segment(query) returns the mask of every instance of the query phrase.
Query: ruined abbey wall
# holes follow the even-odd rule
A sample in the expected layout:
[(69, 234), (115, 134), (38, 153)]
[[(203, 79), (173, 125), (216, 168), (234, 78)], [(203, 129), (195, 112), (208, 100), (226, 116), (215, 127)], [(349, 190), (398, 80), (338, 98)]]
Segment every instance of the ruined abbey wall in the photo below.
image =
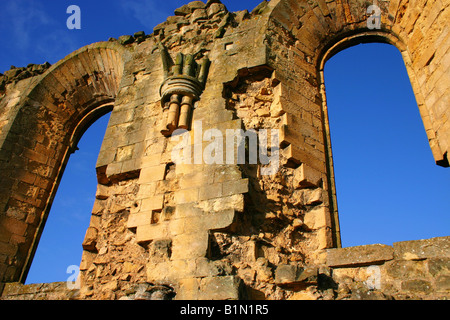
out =
[[(447, 166), (450, 137), (448, 98), (448, 50), (450, 46), (447, 23), (450, 13), (448, 1), (381, 1), (381, 29), (367, 28), (367, 3), (356, 0), (330, 1), (301, 1), (275, 0), (264, 2), (254, 10), (230, 13), (220, 1), (211, 0), (206, 3), (195, 1), (180, 8), (149, 35), (141, 32), (81, 48), (53, 66), (43, 65), (5, 72), (0, 81), (0, 291), (4, 289), (4, 298), (52, 298), (64, 296), (76, 299), (296, 299), (394, 298), (398, 299), (448, 297), (448, 237), (388, 246), (382, 245), (340, 249), (340, 238), (323, 72), (324, 62), (339, 51), (360, 42), (385, 42), (395, 45), (403, 56), (437, 165)], [(97, 162), (98, 186), (90, 224), (82, 245), (84, 250), (80, 268), (81, 289), (67, 296), (59, 284), (22, 287), (66, 162), (83, 132), (96, 118), (113, 110)], [(227, 132), (268, 132), (268, 144), (259, 134), (256, 149), (249, 143), (244, 150), (246, 161), (239, 161), (239, 150)], [(277, 153), (279, 162), (263, 161)], [(259, 157), (254, 162), (250, 159), (255, 150)], [(178, 150), (181, 140), (189, 147)], [(180, 151), (184, 158), (173, 159)], [(277, 171), (269, 171), (275, 163)]]

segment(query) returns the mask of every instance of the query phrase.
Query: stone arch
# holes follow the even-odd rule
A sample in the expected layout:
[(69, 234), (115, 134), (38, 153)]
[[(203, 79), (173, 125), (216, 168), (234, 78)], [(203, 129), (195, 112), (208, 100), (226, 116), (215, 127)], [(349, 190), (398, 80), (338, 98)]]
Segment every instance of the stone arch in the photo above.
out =
[[(300, 141), (297, 135), (285, 133), (283, 144), (290, 146), (287, 157), (299, 163), (306, 163), (324, 174), (328, 193), (329, 203), (327, 210), (329, 217), (323, 218), (323, 228), (332, 231), (327, 233), (326, 247), (340, 247), (339, 218), (338, 219), (332, 157), (323, 72), (325, 62), (335, 54), (348, 47), (365, 42), (382, 42), (392, 44), (399, 49), (403, 57), (425, 128), (433, 155), (437, 164), (445, 167), (449, 166), (447, 155), (450, 148), (450, 124), (447, 119), (450, 114), (448, 106), (448, 59), (443, 59), (450, 46), (445, 28), (450, 13), (449, 2), (444, 4), (439, 1), (404, 1), (400, 0), (378, 1), (378, 5), (381, 11), (381, 26), (377, 29), (370, 29), (367, 23), (369, 15), (366, 8), (373, 3), (356, 0), (317, 1), (297, 0), (278, 0), (269, 2), (266, 42), (273, 54), (268, 58), (275, 70), (275, 75), (282, 84), (281, 102), (287, 115), (286, 126), (294, 131), (303, 132), (313, 144)], [(311, 128), (308, 133), (302, 127)]]
[(24, 282), (64, 169), (70, 155), (75, 149), (79, 139), (87, 128), (101, 116), (111, 111), (122, 79), (124, 63), (128, 53), (121, 45), (111, 42), (104, 42), (90, 45), (79, 49), (51, 67), (27, 89), (16, 106), (9, 129), (0, 150), (2, 157), (0, 176), (4, 190), (9, 190), (0, 200), (0, 258), (0, 283), (20, 281)]

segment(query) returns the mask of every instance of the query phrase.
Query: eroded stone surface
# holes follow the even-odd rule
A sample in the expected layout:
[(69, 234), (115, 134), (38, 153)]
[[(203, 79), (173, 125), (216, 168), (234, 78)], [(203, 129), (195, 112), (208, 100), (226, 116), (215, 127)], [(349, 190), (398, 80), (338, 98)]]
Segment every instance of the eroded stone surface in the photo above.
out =
[[(387, 1), (379, 3), (382, 13), (380, 30), (370, 31), (367, 27), (366, 3), (359, 1), (266, 1), (251, 11), (231, 12), (218, 0), (194, 1), (179, 8), (149, 34), (142, 31), (82, 48), (54, 65), (30, 65), (26, 68), (13, 68), (0, 76), (0, 284), (5, 299), (49, 299), (53, 298), (142, 300), (193, 299), (432, 299), (449, 297), (448, 237), (397, 243), (393, 247), (378, 245), (339, 249), (339, 233), (326, 114), (326, 102), (322, 76), (324, 60), (348, 45), (359, 42), (359, 37), (382, 39), (398, 46), (405, 60), (433, 154), (438, 164), (448, 166), (450, 110), (447, 106), (449, 34), (445, 32), (450, 11), (448, 2), (430, 2), (412, 5), (407, 2)], [(66, 156), (76, 148), (76, 142), (86, 125), (101, 114), (113, 110), (97, 163), (98, 186), (90, 224), (83, 243), (84, 252), (80, 266), (81, 288), (70, 293), (59, 284), (20, 286), (36, 243), (32, 240), (41, 230), (41, 220), (55, 191), (53, 187)], [(161, 105), (160, 88), (171, 65), (163, 65), (187, 55), (199, 64), (207, 58), (212, 62), (203, 92), (193, 104), (188, 157), (190, 163), (174, 161), (173, 153), (180, 141), (160, 133), (168, 124), (168, 114)], [(226, 162), (226, 153), (218, 152), (213, 163), (205, 163), (204, 153), (213, 150), (212, 139), (201, 139), (208, 128), (225, 137), (228, 130), (277, 132), (279, 139), (274, 149), (264, 147), (267, 156), (279, 150), (279, 165), (274, 173), (265, 175), (269, 166), (260, 162)], [(161, 48), (165, 48), (172, 59), (161, 61)], [(200, 150), (202, 161), (195, 161), (194, 150)]]

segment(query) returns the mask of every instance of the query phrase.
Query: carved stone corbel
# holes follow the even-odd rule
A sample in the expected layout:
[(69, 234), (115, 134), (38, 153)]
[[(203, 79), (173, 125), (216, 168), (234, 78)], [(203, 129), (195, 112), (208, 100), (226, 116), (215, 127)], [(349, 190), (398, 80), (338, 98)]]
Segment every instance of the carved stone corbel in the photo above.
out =
[(161, 104), (165, 112), (168, 113), (166, 125), (160, 132), (165, 136), (169, 136), (177, 129), (184, 129), (189, 130), (191, 126), (192, 113), (194, 108), (194, 104), (198, 101), (205, 87), (210, 65), (210, 61), (206, 56), (200, 65), (195, 60), (193, 55), (185, 55), (179, 52), (174, 63), (164, 46), (160, 45), (160, 49), (164, 73), (164, 81), (160, 88)]

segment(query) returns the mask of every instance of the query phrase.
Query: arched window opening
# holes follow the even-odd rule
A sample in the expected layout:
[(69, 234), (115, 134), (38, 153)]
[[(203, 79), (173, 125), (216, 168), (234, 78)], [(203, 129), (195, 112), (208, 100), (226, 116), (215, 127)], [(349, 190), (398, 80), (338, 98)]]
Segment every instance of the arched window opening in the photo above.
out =
[(343, 247), (381, 243), (390, 245), (394, 242), (429, 238), (449, 235), (450, 216), (450, 199), (447, 194), (450, 189), (450, 171), (435, 164), (407, 72), (400, 52), (392, 45), (377, 43), (369, 43), (356, 46), (343, 50), (331, 58), (325, 65), (325, 82), (339, 216), (340, 232)]
[(26, 284), (37, 283), (45, 283), (65, 281), (74, 274), (73, 270), (67, 270), (71, 266), (79, 266), (82, 253), (82, 243), (91, 218), (91, 211), (94, 203), (97, 184), (96, 169), (96, 162), (109, 120), (110, 112), (97, 120), (85, 131), (78, 143), (76, 152), (70, 156), (58, 188), (36, 251), (27, 276)]

